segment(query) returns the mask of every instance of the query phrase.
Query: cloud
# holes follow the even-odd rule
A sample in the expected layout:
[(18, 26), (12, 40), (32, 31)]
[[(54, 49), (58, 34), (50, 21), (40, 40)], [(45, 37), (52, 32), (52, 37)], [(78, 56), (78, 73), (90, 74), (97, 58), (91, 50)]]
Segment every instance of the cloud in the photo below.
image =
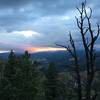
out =
[(42, 37), (42, 35), (40, 33), (30, 30), (26, 31), (16, 31), (8, 32), (4, 32), (1, 34), (0, 35), (0, 42), (2, 50), (3, 48), (5, 48), (3, 49), (8, 50), (12, 49), (20, 51), (20, 50), (24, 50), (24, 48), (30, 45), (31, 45), (31, 41), (33, 40), (37, 41), (36, 40)]
[[(69, 0), (71, 1), (63, 0), (0, 0), (0, 35), (1, 47), (7, 49), (13, 48), (17, 50), (23, 50), (23, 48), (30, 46), (36, 46), (34, 47), (41, 46), (47, 47), (48, 46), (53, 47), (55, 46), (55, 42), (62, 43), (65, 41), (64, 44), (68, 39), (68, 31), (72, 31), (73, 35), (73, 36), (75, 39), (79, 39), (80, 37), (81, 36), (77, 35), (78, 33), (76, 25), (75, 16), (79, 16), (76, 9), (76, 6), (79, 6), (82, 0)], [(99, 16), (100, 5), (99, 0), (87, 0), (87, 5), (92, 7), (93, 9), (94, 14), (93, 18), (95, 19), (93, 23), (93, 25), (96, 21), (100, 21), (100, 14)]]
[(39, 33), (31, 30), (26, 30), (28, 31), (16, 31), (9, 33), (11, 34), (15, 35), (13, 34), (21, 36), (19, 35), (21, 35), (27, 38), (31, 38), (29, 37), (33, 38), (40, 37), (43, 35)]
[[(33, 26), (33, 25), (36, 21), (37, 20), (42, 18), (49, 18), (53, 16), (55, 16), (55, 20), (57, 18), (58, 20), (58, 16), (64, 20), (67, 18), (68, 20), (68, 18), (73, 16), (74, 15), (66, 16), (65, 15), (65, 14), (73, 11), (74, 14), (75, 7), (79, 5), (81, 1), (79, 0), (75, 0), (77, 1), (70, 0), (69, 2), (66, 0), (16, 0), (18, 1), (14, 0), (1, 0), (0, 3), (0, 8), (1, 6), (0, 13), (0, 26), (2, 26), (2, 28), (3, 28), (7, 31), (12, 31), (25, 30), (25, 29), (27, 30), (35, 28)], [(96, 1), (95, 3), (94, 0), (91, 1), (87, 0), (88, 4), (89, 5), (93, 5), (94, 9), (96, 8), (96, 11), (94, 12), (97, 12), (95, 16), (98, 17), (98, 14), (96, 6), (97, 5), (99, 1), (97, 0)], [(45, 20), (47, 19), (43, 19)]]

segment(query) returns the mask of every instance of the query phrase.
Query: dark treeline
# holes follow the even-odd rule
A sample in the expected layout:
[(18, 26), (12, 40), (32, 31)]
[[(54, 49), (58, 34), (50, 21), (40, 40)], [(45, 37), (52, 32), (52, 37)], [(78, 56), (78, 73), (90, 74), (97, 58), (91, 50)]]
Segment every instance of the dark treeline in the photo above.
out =
[[(47, 67), (47, 71), (45, 72), (43, 72), (39, 69), (41, 69), (41, 65), (39, 62), (35, 61), (34, 61), (30, 58), (30, 54), (26, 51), (22, 56), (17, 57), (15, 53), (14, 53), (12, 49), (11, 52), (9, 54), (8, 61), (6, 62), (1, 61), (0, 64), (0, 100), (76, 100), (78, 99), (77, 92), (77, 84), (75, 78), (75, 73), (76, 72), (72, 71), (57, 72), (56, 68), (57, 68), (56, 64), (52, 63), (49, 63)], [(99, 87), (100, 81), (100, 73), (99, 71), (96, 75), (95, 81), (93, 85), (94, 85), (95, 90), (100, 91), (100, 85)], [(84, 71), (81, 72), (82, 76), (83, 80), (85, 77), (83, 76), (87, 73)], [(99, 94), (97, 100), (99, 100)], [(83, 92), (84, 92), (85, 95), (85, 89)], [(92, 90), (93, 94), (95, 93)]]
[(30, 100), (34, 99), (36, 94), (37, 94), (39, 81), (39, 75), (40, 73), (38, 71), (36, 66), (38, 66), (37, 62), (33, 62), (33, 64), (30, 60), (30, 55), (26, 52), (19, 58), (17, 58), (15, 54), (11, 49), (7, 63), (2, 63), (4, 64), (0, 65), (1, 70), (0, 71), (0, 99), (3, 100)]
[(56, 65), (52, 63), (51, 63), (47, 66), (48, 68), (46, 72), (47, 73), (43, 73), (40, 69), (41, 65), (36, 61), (32, 61), (32, 59), (30, 59), (30, 54), (26, 51), (22, 56), (18, 57), (16, 55), (13, 51), (12, 49), (9, 55), (8, 60), (7, 62), (1, 62), (0, 65), (0, 100), (68, 100), (72, 98), (75, 94), (73, 90), (72, 89), (73, 84), (74, 86), (74, 81), (72, 82), (70, 74), (70, 72), (66, 73), (63, 72), (59, 73), (56, 70)]

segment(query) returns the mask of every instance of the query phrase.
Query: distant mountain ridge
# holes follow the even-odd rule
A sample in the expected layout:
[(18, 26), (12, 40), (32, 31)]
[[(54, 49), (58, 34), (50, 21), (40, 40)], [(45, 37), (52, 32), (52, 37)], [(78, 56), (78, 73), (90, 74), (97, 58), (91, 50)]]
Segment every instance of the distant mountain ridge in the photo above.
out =
[[(57, 69), (63, 70), (67, 68), (65, 67), (70, 68), (68, 66), (72, 64), (72, 60), (73, 60), (70, 54), (66, 51), (55, 51), (53, 52), (45, 52), (31, 53), (30, 55), (32, 60), (36, 60), (40, 62), (42, 66), (43, 64), (44, 68), (46, 66), (51, 62), (55, 63), (57, 67)], [(81, 65), (82, 63), (83, 67), (85, 62), (84, 56), (84, 52), (81, 50), (80, 49), (77, 53), (79, 57), (79, 61)], [(5, 60), (5, 62), (8, 58), (9, 53), (1, 53), (0, 55), (0, 59), (3, 60)], [(98, 57), (96, 62), (96, 66), (99, 67), (100, 63), (99, 64), (100, 58), (100, 52), (97, 53)], [(17, 56), (21, 56), (23, 54), (21, 53), (16, 53)]]

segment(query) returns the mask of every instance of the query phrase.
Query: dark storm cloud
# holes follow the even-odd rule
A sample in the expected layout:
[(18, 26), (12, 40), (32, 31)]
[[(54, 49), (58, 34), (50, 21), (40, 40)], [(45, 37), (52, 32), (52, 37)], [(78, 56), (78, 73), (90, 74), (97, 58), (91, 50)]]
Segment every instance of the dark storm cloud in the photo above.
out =
[(41, 13), (42, 10), (42, 13), (47, 14), (56, 14), (59, 13), (57, 14), (63, 13), (65, 13), (63, 12), (69, 9), (71, 9), (75, 7), (79, 1), (80, 0), (76, 0), (76, 3), (75, 0), (69, 0), (71, 1), (63, 0), (0, 0), (0, 8), (3, 9), (3, 8), (6, 9), (7, 8), (18, 9), (22, 7), (32, 6), (36, 10), (41, 11), (37, 13)]
[[(38, 11), (41, 11), (37, 13), (41, 13), (42, 10), (42, 13), (47, 14), (58, 14), (63, 13), (68, 10), (71, 9), (73, 9), (77, 6), (83, 1), (85, 0), (68, 0), (70, 1), (66, 0), (0, 0), (0, 8), (3, 9), (3, 8), (6, 9), (6, 8), (19, 9), (19, 8), (24, 7), (24, 8), (28, 6), (33, 6), (31, 7)], [(96, 6), (94, 7), (99, 7), (100, 3), (99, 2), (98, 4), (99, 0), (87, 0), (87, 3), (92, 4), (92, 3)]]
[[(3, 37), (9, 38), (7, 42), (12, 42), (16, 43), (16, 47), (18, 42), (19, 45), (19, 41), (23, 43), (22, 44), (21, 47), (24, 43), (28, 45), (30, 42), (32, 46), (37, 45), (54, 45), (55, 42), (61, 42), (68, 39), (68, 37), (65, 37), (65, 35), (68, 31), (72, 30), (74, 34), (73, 33), (74, 38), (80, 38), (76, 34), (75, 17), (76, 15), (77, 17), (76, 8), (77, 6), (80, 7), (81, 2), (85, 0), (0, 0), (0, 33), (4, 33)], [(95, 20), (94, 23), (99, 20), (100, 20), (100, 13), (99, 15), (100, 9), (100, 5), (99, 0), (87, 0), (87, 5), (93, 8), (94, 16)], [(20, 35), (16, 36), (13, 32), (17, 31), (21, 32), (22, 31), (28, 31), (26, 30), (30, 31), (37, 32), (43, 35), (43, 37), (39, 38), (40, 39), (34, 38), (32, 39), (23, 37), (23, 35), (20, 39)], [(9, 34), (13, 34), (13, 35), (8, 36)], [(52, 41), (50, 39), (51, 37)], [(5, 39), (4, 39), (5, 41), (7, 40)], [(0, 36), (2, 36), (1, 34)]]
[(27, 4), (31, 2), (31, 0), (0, 0), (0, 8), (5, 8), (5, 7), (9, 8), (13, 7), (17, 7)]
[(28, 26), (28, 22), (30, 24), (34, 23), (34, 20), (41, 18), (43, 16), (61, 15), (68, 11), (69, 10), (73, 9), (76, 5), (77, 4), (78, 0), (77, 1), (77, 2), (73, 2), (73, 0), (69, 0), (71, 1), (69, 2), (66, 0), (0, 0), (0, 26), (4, 27), (2, 28), (8, 31), (13, 30), (22, 29), (20, 28), (25, 29), (23, 26)]

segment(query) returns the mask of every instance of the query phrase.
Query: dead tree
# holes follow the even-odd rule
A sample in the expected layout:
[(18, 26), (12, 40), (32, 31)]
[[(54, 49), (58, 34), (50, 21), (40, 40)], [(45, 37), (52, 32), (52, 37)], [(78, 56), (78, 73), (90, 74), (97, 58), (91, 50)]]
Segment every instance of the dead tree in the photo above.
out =
[(66, 46), (58, 44), (55, 45), (68, 49), (66, 50), (70, 53), (74, 60), (74, 70), (76, 74), (74, 78), (75, 78), (77, 86), (77, 88), (78, 100), (82, 100), (82, 91), (81, 80), (80, 69), (78, 61), (78, 56), (77, 56), (75, 44), (73, 39), (71, 33), (69, 34), (70, 38), (70, 45)]
[(98, 37), (100, 33), (100, 27), (98, 23), (97, 26), (97, 30), (94, 30), (92, 26), (91, 20), (92, 16), (92, 10), (91, 8), (87, 8), (91, 11), (87, 13), (86, 2), (82, 2), (80, 10), (78, 7), (77, 9), (79, 13), (80, 16), (78, 17), (76, 17), (77, 24), (79, 31), (81, 35), (83, 48), (84, 48), (86, 62), (85, 66), (86, 66), (85, 72), (86, 70), (85, 90), (85, 94), (83, 97), (82, 90), (81, 77), (80, 72), (81, 74), (78, 60), (78, 57), (76, 53), (76, 47), (73, 39), (70, 33), (70, 46), (65, 46), (57, 44), (59, 46), (66, 48), (74, 59), (75, 71), (77, 77), (76, 78), (77, 84), (77, 88), (78, 100), (83, 100), (84, 97), (84, 100), (96, 100), (97, 94), (97, 92), (93, 92), (95, 93), (94, 95), (91, 93), (92, 89), (93, 81), (95, 76), (96, 70), (95, 62), (96, 58), (94, 48), (95, 43), (98, 38)]

